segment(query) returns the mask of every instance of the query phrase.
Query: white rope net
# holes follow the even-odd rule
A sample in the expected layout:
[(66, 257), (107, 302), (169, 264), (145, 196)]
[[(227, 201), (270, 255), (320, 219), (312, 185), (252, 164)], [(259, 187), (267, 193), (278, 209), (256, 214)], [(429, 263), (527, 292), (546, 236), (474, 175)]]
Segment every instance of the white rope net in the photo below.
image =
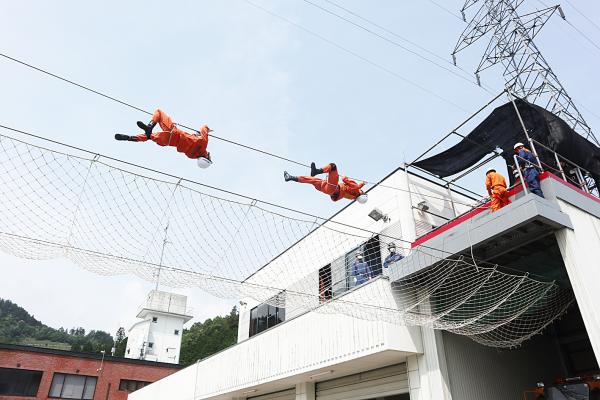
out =
[(539, 332), (567, 309), (574, 299), (570, 290), (523, 275), (502, 272), (498, 266), (481, 265), (466, 259), (442, 260), (434, 266), (393, 282), (356, 288), (385, 274), (388, 268), (402, 268), (402, 261), (384, 262), (390, 255), (387, 244), (394, 243), (402, 254), (408, 253), (406, 244), (392, 228), (382, 234), (309, 216), (302, 213), (175, 178), (98, 156), (76, 155), (43, 147), (0, 134), (0, 250), (15, 256), (30, 259), (66, 258), (83, 268), (101, 275), (133, 274), (143, 279), (172, 287), (197, 287), (218, 297), (235, 299), (248, 298), (283, 309), (288, 317), (310, 311), (341, 313), (363, 319), (376, 319), (401, 324), (427, 326), (468, 336), (482, 344), (499, 347), (513, 347)]

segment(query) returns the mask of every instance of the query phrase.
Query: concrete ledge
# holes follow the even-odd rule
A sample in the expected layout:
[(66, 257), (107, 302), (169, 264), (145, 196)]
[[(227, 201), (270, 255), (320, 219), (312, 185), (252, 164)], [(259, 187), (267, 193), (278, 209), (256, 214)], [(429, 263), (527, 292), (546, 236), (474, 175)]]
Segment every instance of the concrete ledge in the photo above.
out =
[(567, 227), (572, 229), (572, 224), (568, 216), (560, 211), (558, 207), (553, 201), (541, 198), (533, 194), (528, 194), (516, 200), (508, 206), (494, 213), (487, 211), (482, 212), (446, 230), (415, 247), (409, 255), (399, 262), (389, 268), (388, 276), (392, 282), (430, 266), (444, 258), (461, 253), (471, 247), (483, 244), (511, 231), (532, 223), (540, 223), (546, 226), (548, 230), (555, 230)]

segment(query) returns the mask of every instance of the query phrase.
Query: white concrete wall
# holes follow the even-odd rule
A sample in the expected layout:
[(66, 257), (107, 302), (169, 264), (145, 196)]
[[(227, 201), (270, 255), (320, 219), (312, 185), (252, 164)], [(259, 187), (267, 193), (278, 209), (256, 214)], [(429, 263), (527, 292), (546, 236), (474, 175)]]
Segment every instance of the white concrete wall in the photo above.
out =
[[(147, 359), (151, 359), (156, 361), (172, 363), (178, 363), (181, 345), (184, 321), (181, 317), (174, 316), (157, 313), (153, 315), (157, 318), (157, 323), (151, 322), (148, 337), (148, 341), (154, 343), (152, 349), (147, 348)], [(174, 334), (177, 329), (178, 335)]]
[[(402, 355), (422, 352), (420, 329), (416, 327), (407, 327), (385, 322), (377, 318), (370, 320), (351, 317), (338, 312), (335, 308), (325, 306), (320, 309), (294, 318), (210, 357), (197, 364), (149, 386), (142, 391), (134, 393), (133, 399), (158, 400), (160, 394), (168, 393), (167, 398), (174, 400), (187, 399), (190, 393), (195, 393), (197, 399), (209, 398), (229, 393), (307, 373), (387, 351), (395, 351)], [(379, 297), (379, 306), (390, 306), (393, 301), (389, 282), (384, 279), (377, 279), (343, 296), (347, 307), (357, 307), (363, 301), (362, 297)], [(179, 374), (185, 375), (186, 381), (177, 378)], [(191, 368), (197, 368), (192, 376)]]
[[(456, 208), (460, 213), (466, 211), (469, 207), (457, 203), (453, 206), (446, 189), (420, 177), (398, 170), (369, 192), (369, 201), (363, 205), (354, 203), (344, 209), (321, 227), (303, 239), (296, 245), (249, 278), (247, 282), (294, 291), (307, 295), (295, 299), (290, 296), (286, 306), (286, 319), (299, 315), (317, 306), (319, 290), (318, 279), (318, 270), (332, 262), (332, 282), (343, 282), (343, 258), (346, 253), (368, 240), (371, 236), (370, 232), (384, 232), (390, 236), (400, 238), (409, 242), (398, 241), (397, 246), (399, 251), (406, 255), (410, 251), (410, 241), (415, 239), (415, 218), (428, 221), (429, 225), (436, 226), (443, 224), (445, 220), (413, 209), (420, 201), (425, 201), (432, 212), (450, 218), (454, 217)], [(276, 294), (277, 290), (265, 291), (263, 299), (249, 298), (242, 299), (247, 305), (240, 310), (240, 321), (238, 333), (238, 342), (248, 338), (250, 312), (252, 308)], [(375, 221), (367, 215), (375, 206), (391, 218), (391, 222)], [(464, 196), (453, 193), (453, 199), (457, 202), (465, 204), (474, 202)], [(338, 224), (337, 222), (365, 229), (365, 231)], [(382, 262), (387, 254), (386, 248), (382, 254)]]
[(125, 358), (140, 359), (140, 355), (143, 354), (142, 351), (144, 348), (144, 344), (147, 340), (149, 332), (151, 322), (147, 320), (143, 321), (140, 321), (132, 326), (129, 331), (127, 335), (127, 347), (125, 353)]
[(600, 267), (600, 218), (570, 204), (566, 201), (558, 199), (558, 202), (562, 211), (568, 214), (573, 225), (573, 229), (566, 228), (556, 233), (557, 240), (578, 305), (580, 310), (597, 360), (600, 360), (600, 317), (598, 313), (598, 306), (600, 302), (600, 281), (599, 277)]

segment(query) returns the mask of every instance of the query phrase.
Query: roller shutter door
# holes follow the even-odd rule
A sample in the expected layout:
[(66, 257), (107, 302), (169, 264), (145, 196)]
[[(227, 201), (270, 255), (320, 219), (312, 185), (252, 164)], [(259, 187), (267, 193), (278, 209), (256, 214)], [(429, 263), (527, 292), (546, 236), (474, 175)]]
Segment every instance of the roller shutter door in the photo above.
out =
[(296, 394), (295, 388), (285, 390), (272, 393), (258, 396), (254, 397), (248, 397), (247, 400), (295, 400)]
[(316, 388), (316, 400), (359, 400), (380, 397), (409, 392), (409, 388), (406, 363), (395, 365), (335, 379), (317, 383)]

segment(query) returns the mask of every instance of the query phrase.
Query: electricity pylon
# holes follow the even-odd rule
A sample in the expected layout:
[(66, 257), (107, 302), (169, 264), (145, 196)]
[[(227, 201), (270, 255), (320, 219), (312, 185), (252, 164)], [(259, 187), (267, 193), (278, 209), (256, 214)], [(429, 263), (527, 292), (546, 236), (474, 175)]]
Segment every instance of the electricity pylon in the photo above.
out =
[(565, 17), (560, 6), (551, 7), (527, 14), (519, 15), (517, 9), (524, 0), (467, 0), (461, 11), (466, 23), (465, 11), (480, 3), (480, 7), (463, 32), (452, 54), (456, 65), (456, 54), (491, 32), (491, 38), (475, 74), (480, 85), (480, 72), (500, 63), (504, 69), (503, 74), (507, 88), (516, 96), (543, 107), (565, 120), (572, 128), (584, 137), (600, 146), (591, 129), (533, 41), (534, 38), (552, 15), (557, 11), (564, 20)]

